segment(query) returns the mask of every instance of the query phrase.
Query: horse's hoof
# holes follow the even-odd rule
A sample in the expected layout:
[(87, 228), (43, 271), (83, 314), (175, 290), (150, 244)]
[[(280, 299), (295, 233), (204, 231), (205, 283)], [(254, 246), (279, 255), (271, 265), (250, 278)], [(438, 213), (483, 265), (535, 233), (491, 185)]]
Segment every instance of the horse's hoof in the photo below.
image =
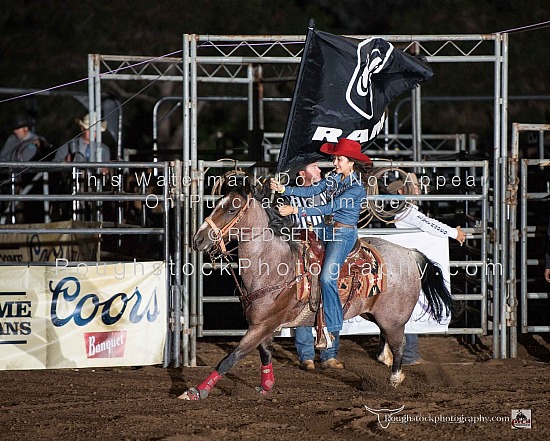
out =
[(193, 387), (178, 396), (178, 399), (186, 400), (191, 401), (197, 401), (201, 399), (200, 392), (197, 388)]
[(392, 374), (390, 378), (390, 385), (396, 388), (397, 387), (404, 381), (405, 377), (404, 373), (400, 371), (396, 374)]
[(268, 394), (268, 391), (263, 388), (264, 387), (259, 386), (255, 388), (257, 392), (258, 392), (262, 395), (264, 395), (264, 396)]

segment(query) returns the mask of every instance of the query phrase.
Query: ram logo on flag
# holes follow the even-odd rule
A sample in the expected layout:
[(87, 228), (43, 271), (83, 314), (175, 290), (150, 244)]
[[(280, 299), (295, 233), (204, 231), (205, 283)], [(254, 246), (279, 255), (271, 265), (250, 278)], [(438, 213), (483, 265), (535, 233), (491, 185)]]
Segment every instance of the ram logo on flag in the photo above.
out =
[(372, 119), (374, 115), (372, 83), (371, 79), (372, 75), (380, 72), (386, 66), (389, 57), (393, 50), (393, 46), (388, 43), (388, 48), (371, 48), (369, 43), (374, 39), (367, 39), (359, 44), (357, 50), (357, 65), (346, 92), (346, 99), (349, 105), (361, 115), (368, 120)]
[(399, 50), (386, 40), (374, 37), (363, 40), (339, 36), (316, 30), (312, 20), (308, 31), (288, 119), (280, 150), (277, 172), (286, 171), (290, 168), (296, 168), (295, 159), (307, 157), (309, 163), (313, 157), (318, 160), (323, 157), (319, 152), (319, 147), (326, 142), (336, 143), (339, 138), (343, 137), (361, 142), (363, 152), (383, 128), (389, 103), (396, 97), (432, 77), (433, 72), (424, 62)]

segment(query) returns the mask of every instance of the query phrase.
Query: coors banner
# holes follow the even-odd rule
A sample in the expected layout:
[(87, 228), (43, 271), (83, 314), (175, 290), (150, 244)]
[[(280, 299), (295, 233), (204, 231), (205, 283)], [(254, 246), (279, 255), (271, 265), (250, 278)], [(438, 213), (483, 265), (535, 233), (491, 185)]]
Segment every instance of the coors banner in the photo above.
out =
[(361, 40), (334, 35), (315, 29), (313, 19), (309, 27), (289, 115), (281, 147), (277, 168), (277, 172), (289, 170), (289, 161), (298, 156), (314, 156), (323, 142), (337, 143), (338, 138), (344, 137), (361, 142), (364, 151), (382, 129), (386, 116), (386, 106), (398, 95), (415, 87), (418, 83), (430, 79), (434, 73), (425, 63), (397, 49), (390, 43), (381, 38), (370, 38)]

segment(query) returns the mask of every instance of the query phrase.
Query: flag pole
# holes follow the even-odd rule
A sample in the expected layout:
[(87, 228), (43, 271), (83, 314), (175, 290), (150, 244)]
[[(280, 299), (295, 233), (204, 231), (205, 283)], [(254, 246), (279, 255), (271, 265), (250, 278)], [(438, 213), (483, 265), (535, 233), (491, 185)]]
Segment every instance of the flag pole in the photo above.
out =
[(299, 69), (291, 103), (291, 106), (280, 149), (276, 172), (278, 173), (282, 171), (283, 166), (287, 163), (287, 146), (289, 138), (290, 138), (295, 116), (296, 110), (297, 95), (300, 88), (300, 84), (303, 78), (304, 68), (308, 53), (310, 44), (313, 36), (313, 32), (315, 29), (315, 20), (311, 18), (308, 25), (308, 31), (304, 45), (304, 49), (302, 55)]

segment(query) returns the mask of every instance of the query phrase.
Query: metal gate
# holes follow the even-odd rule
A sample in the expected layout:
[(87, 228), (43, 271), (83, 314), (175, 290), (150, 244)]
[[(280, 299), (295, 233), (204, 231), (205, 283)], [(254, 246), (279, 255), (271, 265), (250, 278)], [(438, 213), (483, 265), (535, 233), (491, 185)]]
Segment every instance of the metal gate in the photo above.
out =
[[(550, 216), (550, 159), (545, 159), (544, 140), (544, 135), (550, 132), (550, 124), (522, 124), (514, 123), (512, 127), (512, 152), (509, 162), (509, 176), (510, 195), (509, 199), (510, 247), (510, 274), (508, 282), (509, 290), (506, 305), (508, 313), (507, 321), (510, 333), (509, 346), (509, 355), (513, 358), (517, 356), (517, 350), (518, 306), (520, 310), (520, 329), (522, 333), (529, 333), (550, 332), (550, 326), (548, 320), (548, 313), (542, 314), (546, 319), (543, 324), (535, 325), (530, 324), (528, 314), (536, 300), (545, 300), (549, 298), (548, 290), (532, 291), (533, 287), (540, 287), (536, 280), (544, 282), (541, 270), (530, 277), (529, 267), (541, 268), (539, 264), (543, 259), (540, 245), (537, 249), (534, 245), (544, 243), (547, 232), (547, 223)], [(539, 159), (520, 159), (520, 137), (522, 133), (538, 133), (538, 149)], [(546, 171), (545, 176), (533, 176), (531, 172), (536, 169)], [(535, 183), (543, 186), (530, 191), (528, 186)], [(539, 220), (545, 225), (541, 228), (541, 224), (529, 225), (534, 220)], [(516, 254), (516, 242), (519, 242), (520, 251), (519, 258)], [(519, 297), (517, 293), (518, 276), (520, 289)], [(547, 308), (547, 301), (538, 307)], [(518, 214), (520, 221), (519, 229), (517, 225)], [(518, 203), (519, 199), (519, 213), (517, 213)]]
[[(186, 184), (175, 190), (176, 210), (182, 211), (181, 224), (174, 225), (182, 234), (176, 255), (181, 257), (181, 268), (177, 267), (173, 288), (182, 301), (181, 320), (176, 320), (176, 324), (183, 324), (182, 349), (182, 360), (185, 365), (196, 365), (196, 340), (201, 328), (199, 311), (202, 307), (200, 278), (196, 274), (186, 275), (180, 269), (189, 266), (196, 269), (202, 257), (191, 251), (190, 240), (202, 219), (192, 201), (202, 195), (199, 188), (205, 164), (199, 165), (198, 139), (198, 117), (199, 85), (205, 83), (244, 85), (248, 112), (247, 122), (249, 129), (263, 128), (263, 116), (272, 102), (290, 101), (290, 98), (255, 96), (255, 85), (260, 77), (267, 81), (296, 76), (305, 36), (226, 36), (183, 34), (183, 64), (176, 58), (161, 57), (154, 59), (140, 57), (89, 55), (89, 70), (90, 113), (92, 120), (100, 116), (101, 81), (139, 79), (169, 81), (183, 81), (183, 121), (184, 129), (181, 177)], [(507, 164), (508, 50), (508, 34), (482, 34), (476, 35), (383, 36), (389, 41), (426, 58), (429, 63), (471, 63), (492, 66), (494, 85), (493, 167), (488, 172), (491, 189), (485, 202), (488, 215), (484, 217), (486, 224), (483, 231), (473, 231), (484, 238), (485, 244), (480, 249), (485, 258), (475, 259), (481, 266), (488, 262), (498, 268), (508, 261), (507, 218), (503, 215), (507, 191), (506, 172)], [(479, 326), (483, 331), (493, 329), (493, 353), (495, 357), (507, 356), (504, 347), (507, 339), (506, 316), (502, 303), (505, 298), (507, 274), (488, 274), (480, 295), (485, 298), (486, 326)], [(412, 111), (411, 160), (420, 161), (426, 156), (424, 146), (429, 136), (422, 133), (421, 88), (413, 90), (411, 102)], [(282, 132), (264, 132), (264, 155), (267, 148), (277, 149), (277, 142)], [(390, 156), (392, 150), (387, 143), (381, 150), (380, 157)], [(487, 165), (456, 164), (457, 167), (487, 167)], [(369, 36), (353, 36), (364, 39)], [(173, 361), (178, 366), (179, 358)], [(387, 131), (388, 139), (393, 135)], [(97, 140), (101, 136), (98, 129)]]

